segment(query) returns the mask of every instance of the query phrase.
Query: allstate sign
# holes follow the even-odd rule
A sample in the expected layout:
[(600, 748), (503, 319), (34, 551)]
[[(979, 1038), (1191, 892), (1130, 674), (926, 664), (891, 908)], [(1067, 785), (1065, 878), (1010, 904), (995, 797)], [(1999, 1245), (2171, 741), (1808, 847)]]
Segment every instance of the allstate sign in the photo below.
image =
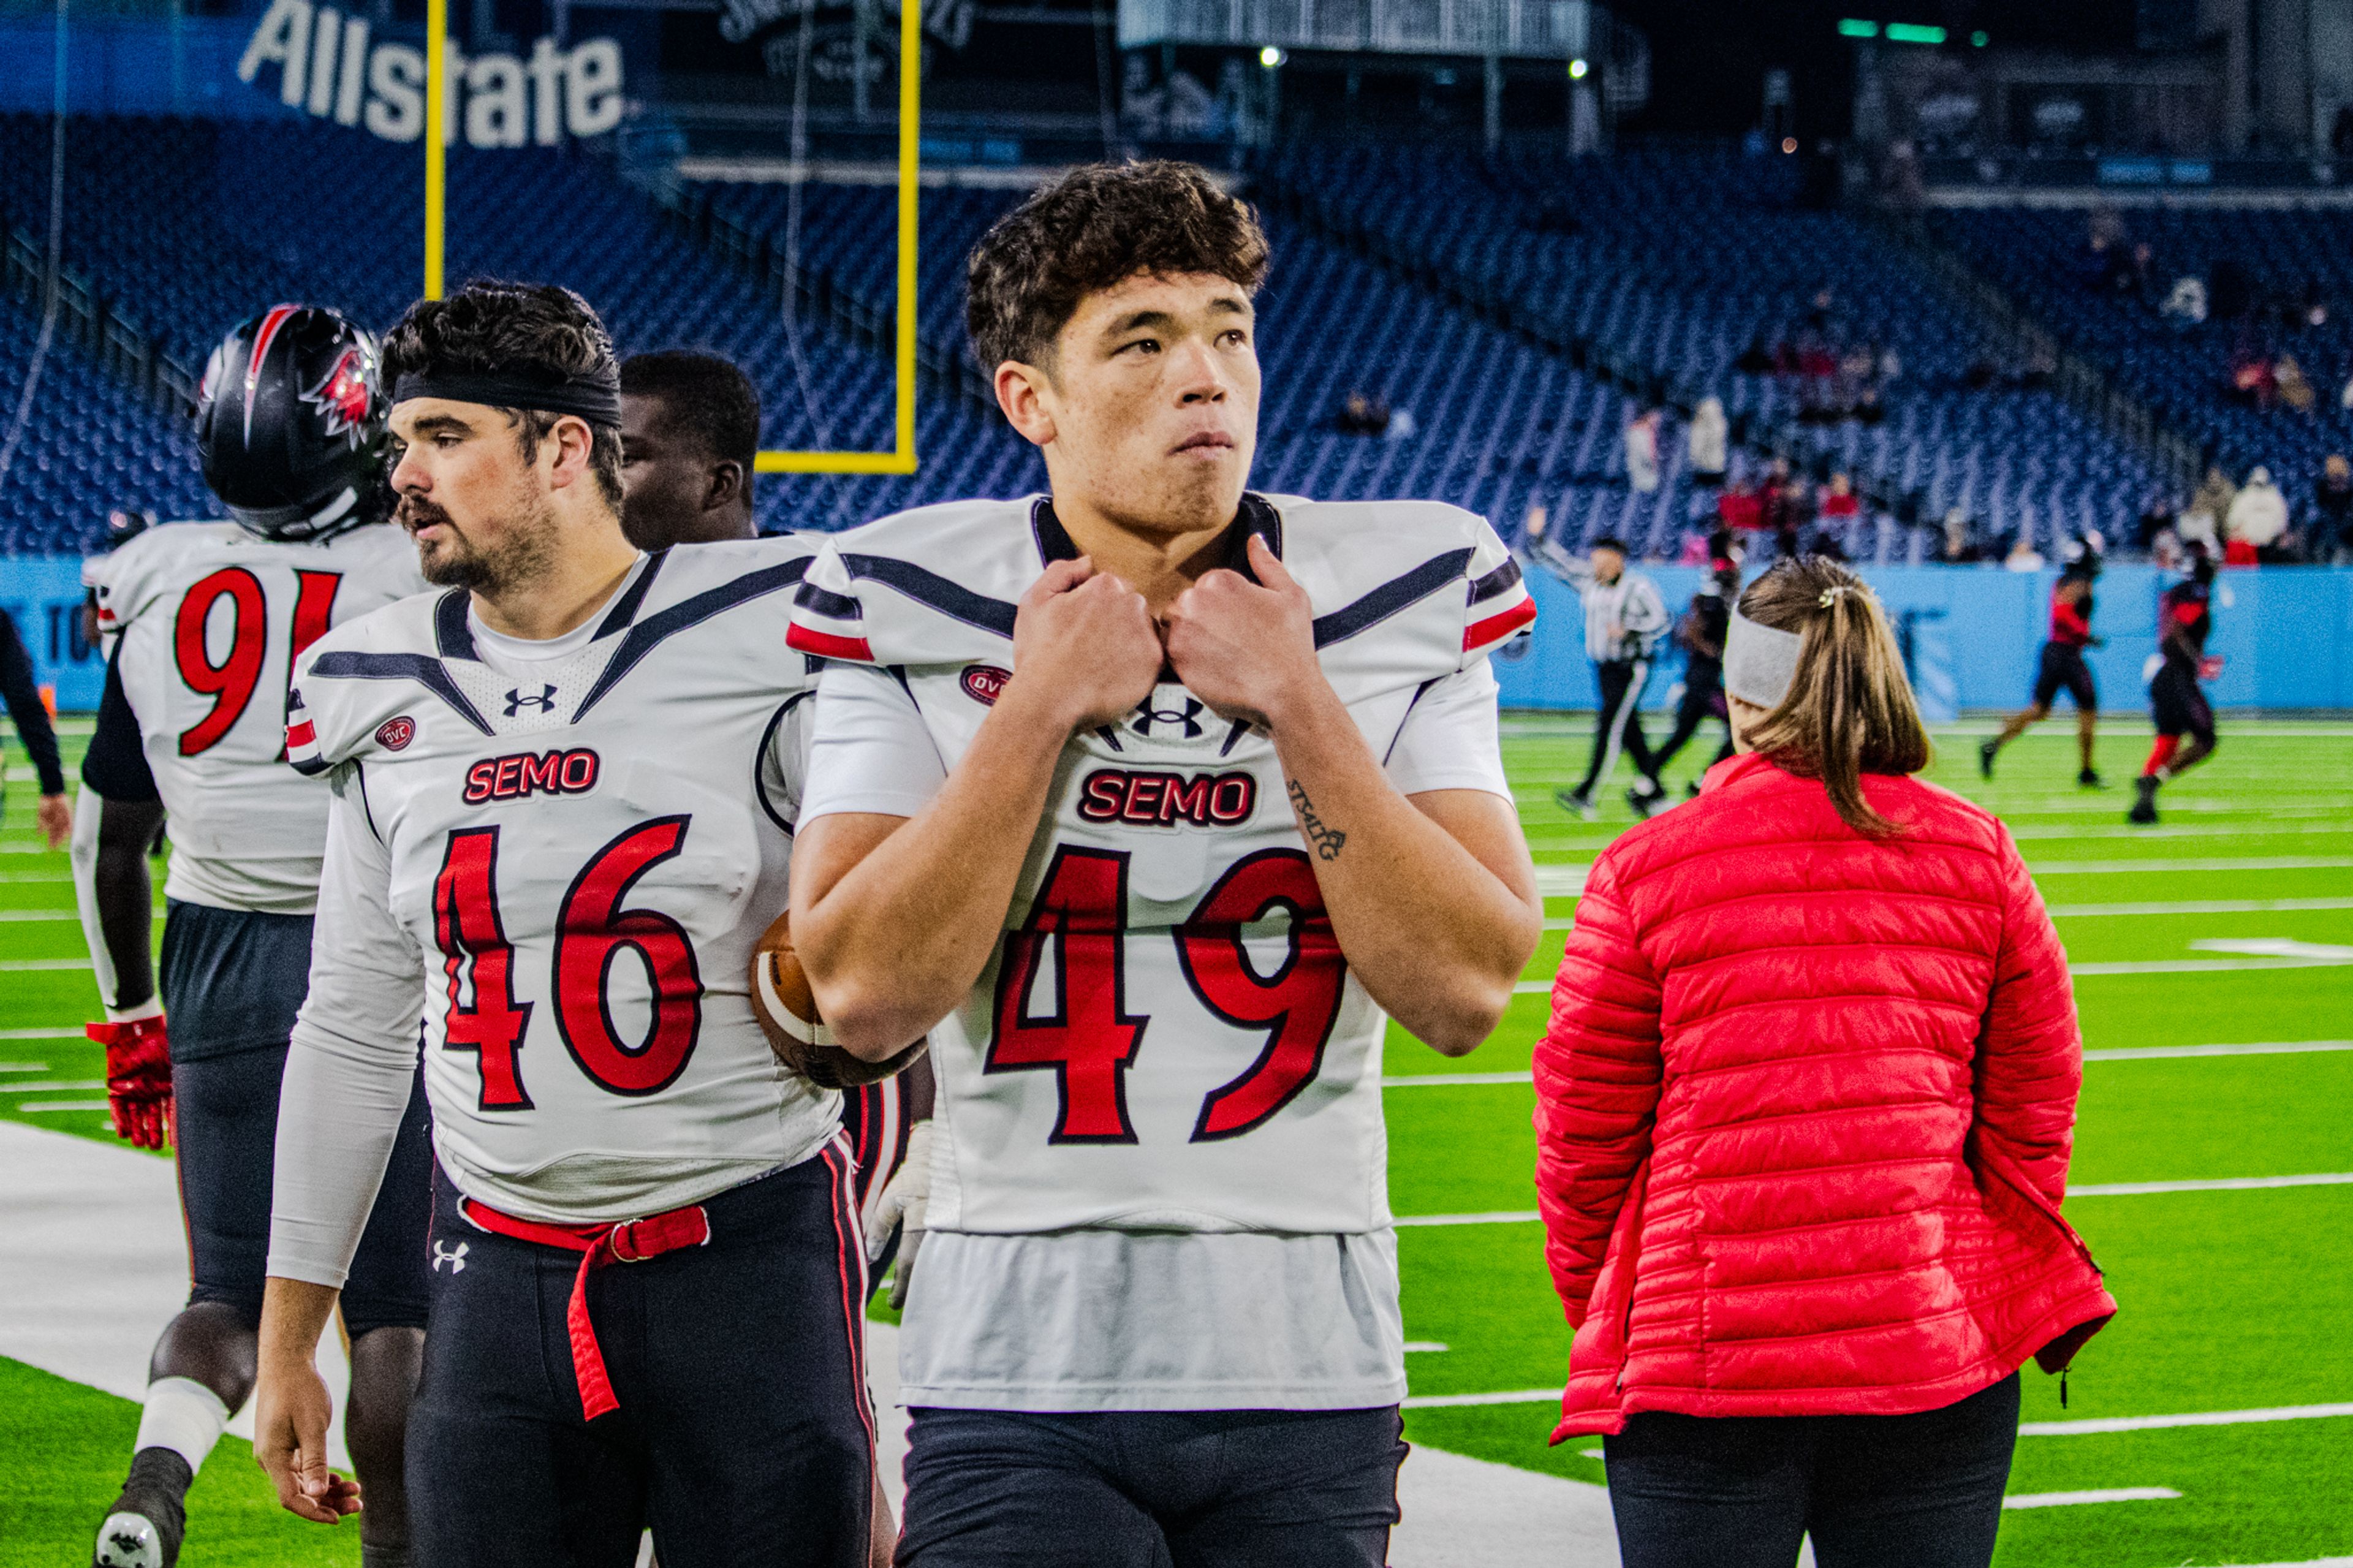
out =
[[(399, 142), (417, 140), (424, 126), (425, 51), (406, 42), (372, 41), (369, 19), (308, 0), (273, 0), (246, 47), (237, 71), (241, 80), (253, 84), (264, 65), (278, 66), (280, 98), (288, 106)], [(499, 52), (467, 58), (453, 39), (446, 45), (445, 142), (485, 149), (557, 145), (565, 136), (590, 137), (615, 130), (624, 114), (622, 50), (612, 37), (589, 38), (567, 49), (542, 36), (526, 58)]]

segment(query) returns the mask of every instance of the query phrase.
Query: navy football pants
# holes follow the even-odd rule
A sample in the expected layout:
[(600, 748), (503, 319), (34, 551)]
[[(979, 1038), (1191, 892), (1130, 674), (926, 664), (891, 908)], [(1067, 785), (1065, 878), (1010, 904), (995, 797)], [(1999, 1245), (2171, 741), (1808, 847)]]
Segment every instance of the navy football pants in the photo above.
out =
[(1337, 1411), (1236, 1411), (1049, 1414), (926, 1407), (913, 1411), (904, 1525), (896, 1562), (903, 1568), (1382, 1568), (1398, 1511), (1396, 1476), (1407, 1451), (1398, 1410), (1392, 1406)]
[(596, 1268), (588, 1289), (589, 1310), (619, 1409), (585, 1421), (565, 1320), (579, 1254), (484, 1231), (463, 1217), (446, 1177), (438, 1179), (433, 1244), (433, 1300), (420, 1389), (409, 1426), (407, 1476), (416, 1562), (436, 1568), (629, 1568), (649, 1526), (664, 1568), (863, 1568), (869, 1556), (874, 1446), (862, 1357), (863, 1252), (850, 1196), (848, 1154), (839, 1140), (818, 1157), (705, 1200), (709, 1244)]

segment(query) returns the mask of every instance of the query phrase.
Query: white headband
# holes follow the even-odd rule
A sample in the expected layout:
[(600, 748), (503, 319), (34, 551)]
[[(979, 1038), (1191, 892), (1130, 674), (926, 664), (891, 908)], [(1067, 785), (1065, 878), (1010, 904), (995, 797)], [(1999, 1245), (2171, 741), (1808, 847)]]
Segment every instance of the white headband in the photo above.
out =
[(1801, 635), (1765, 626), (1744, 616), (1736, 606), (1732, 609), (1724, 658), (1724, 689), (1731, 697), (1769, 710), (1780, 705), (1793, 682), (1803, 641)]

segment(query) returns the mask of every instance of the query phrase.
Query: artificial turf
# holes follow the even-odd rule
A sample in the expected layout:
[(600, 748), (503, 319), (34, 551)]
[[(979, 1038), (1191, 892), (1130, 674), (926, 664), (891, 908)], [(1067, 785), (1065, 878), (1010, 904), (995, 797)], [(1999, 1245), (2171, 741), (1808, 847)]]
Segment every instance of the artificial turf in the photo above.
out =
[[(2353, 1039), (2353, 964), (2257, 968), (2280, 962), (2192, 946), (2205, 942), (2275, 940), (2353, 948), (2353, 725), (2226, 721), (2221, 752), (2164, 793), (2159, 827), (2133, 830), (2121, 820), (2147, 730), (2119, 723), (2103, 740), (2099, 764), (2120, 787), (2095, 794), (2073, 788), (2073, 734), (2055, 722), (2010, 748), (1990, 784), (1976, 776), (1976, 725), (1943, 731), (1933, 778), (2000, 811), (2021, 844), (2069, 949), (2089, 1049)], [(2353, 1403), (2353, 1184), (2072, 1197), (2067, 1210), (2106, 1270), (2122, 1312), (2078, 1359), (2063, 1411), (2054, 1381), (2028, 1370), (2025, 1420), (2041, 1423)], [(2179, 1499), (2037, 1508), (2006, 1514), (1999, 1563), (2010, 1568), (2136, 1568), (2303, 1562), (2353, 1552), (2353, 1417), (2021, 1437), (2010, 1488), (2015, 1495), (2162, 1486)], [(2088, 1061), (2073, 1182), (2088, 1185), (2353, 1172), (2353, 1050)], [(1500, 1222), (1400, 1230), (1408, 1335), (1409, 1372), (1417, 1396), (1557, 1388), (1568, 1338), (1544, 1268), (1539, 1226)], [(136, 1413), (128, 1403), (0, 1362), (0, 1565), (76, 1561), (119, 1475)], [(1515, 1081), (1391, 1089), (1392, 1202), (1403, 1215), (1531, 1211), (1531, 1088)], [(356, 1541), (277, 1517), (242, 1446), (231, 1442), (207, 1468), (194, 1500), (191, 1563), (305, 1563), (349, 1560)], [(1540, 866), (1586, 865), (1632, 817), (1612, 794), (1599, 821), (1580, 822), (1554, 805), (1551, 792), (1582, 770), (1582, 721), (1517, 716), (1507, 722), (1505, 757)], [(0, 1085), (86, 1083), (99, 1077), (99, 1053), (78, 1037), (93, 999), (87, 971), (11, 970), (0, 983), (0, 1059), (45, 1063)], [(1605, 1479), (1595, 1439), (1547, 1446), (1554, 1408), (1535, 1402), (1409, 1410), (1413, 1441), (1584, 1481)], [(62, 856), (29, 853), (24, 778), (0, 851), (0, 961), (78, 960), (83, 952)], [(1542, 994), (1515, 996), (1496, 1036), (1467, 1059), (1446, 1061), (1392, 1029), (1388, 1074), (1524, 1074), (1547, 1010)], [(52, 1094), (0, 1093), (0, 1114), (111, 1141), (103, 1111), (30, 1110), (100, 1095), (62, 1088)], [(1527, 978), (1547, 981), (1576, 905), (1571, 897), (1548, 900), (1549, 930)], [(2220, 962), (2225, 968), (2101, 973), (2096, 965)], [(1705, 759), (1694, 750), (1672, 773), (1677, 785)]]

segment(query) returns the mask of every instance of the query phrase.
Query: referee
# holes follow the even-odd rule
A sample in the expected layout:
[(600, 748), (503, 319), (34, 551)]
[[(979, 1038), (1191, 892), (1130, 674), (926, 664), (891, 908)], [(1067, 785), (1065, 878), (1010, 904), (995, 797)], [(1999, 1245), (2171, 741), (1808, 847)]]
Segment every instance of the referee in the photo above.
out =
[(2049, 714), (2058, 691), (2067, 690), (2076, 710), (2080, 763), (2078, 784), (2091, 789), (2103, 786), (2094, 763), (2098, 700), (2096, 686), (2084, 654), (2084, 647), (2102, 646), (2090, 629), (2094, 605), (2093, 584), (2100, 570), (2099, 557), (2088, 551), (2065, 568), (2052, 593), (2048, 637), (2041, 651), (2039, 669), (2031, 707), (2010, 717), (1999, 735), (1980, 743), (1979, 759), (1981, 776), (1991, 780), (1995, 758), (2003, 747)]
[(1585, 778), (1575, 789), (1556, 792), (1559, 805), (1585, 818), (1594, 816), (1593, 792), (1614, 770), (1621, 748), (1641, 774), (1641, 784), (1627, 792), (1628, 802), (1639, 815), (1647, 818), (1665, 802), (1665, 793), (1641, 724), (1639, 705), (1651, 671), (1651, 650), (1671, 622), (1655, 584), (1626, 568), (1627, 546), (1609, 535), (1593, 542), (1588, 560), (1572, 558), (1557, 543), (1532, 527), (1528, 547), (1537, 561), (1577, 590), (1584, 606), (1586, 651), (1593, 665), (1600, 698), (1596, 733)]

